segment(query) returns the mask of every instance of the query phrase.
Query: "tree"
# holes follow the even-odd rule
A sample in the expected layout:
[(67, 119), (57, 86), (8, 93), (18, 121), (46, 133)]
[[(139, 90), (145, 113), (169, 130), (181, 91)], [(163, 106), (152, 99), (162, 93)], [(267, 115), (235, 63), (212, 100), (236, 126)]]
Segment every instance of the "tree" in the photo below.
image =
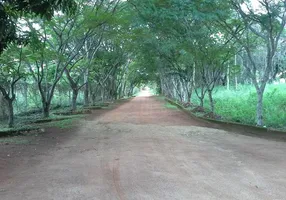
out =
[[(33, 46), (31, 49), (31, 58), (28, 63), (29, 67), (35, 81), (36, 81), (42, 99), (43, 113), (44, 118), (49, 116), (50, 107), (56, 87), (63, 74), (69, 65), (71, 65), (77, 59), (80, 52), (84, 45), (86, 39), (90, 33), (89, 31), (82, 35), (78, 35), (77, 32), (81, 26), (79, 20), (76, 16), (72, 19), (67, 17), (60, 17), (54, 19), (50, 22), (43, 21), (39, 21), (36, 23), (42, 27), (37, 31), (29, 21), (29, 26), (33, 34)], [(79, 42), (74, 43), (75, 39)]]
[(21, 0), (2, 0), (0, 3), (0, 55), (6, 47), (12, 42), (21, 42), (23, 38), (17, 34), (17, 22), (18, 18), (26, 14), (31, 14), (43, 17), (47, 19), (51, 19), (54, 15), (54, 11), (58, 11), (60, 10), (66, 13), (73, 13), (76, 9), (77, 6), (75, 0), (44, 0), (46, 1), (38, 0), (25, 1)]
[(16, 90), (15, 92), (16, 85), (19, 81), (21, 79), (25, 76), (25, 70), (22, 65), (23, 63), (24, 46), (22, 45), (14, 44), (10, 44), (6, 51), (0, 56), (0, 90), (3, 96), (7, 103), (8, 107), (8, 125), (10, 128), (14, 126), (14, 111), (13, 102), (15, 101), (16, 97)]
[(76, 111), (77, 107), (76, 102), (77, 104), (77, 100), (78, 94), (80, 90), (86, 83), (83, 79), (83, 76), (86, 70), (86, 68), (81, 65), (80, 60), (76, 60), (75, 63), (71, 64), (71, 66), (70, 66), (65, 69), (65, 73), (70, 86), (72, 90), (72, 96), (71, 109), (72, 111)]
[[(222, 1), (207, 1), (202, 4), (201, 1), (193, 1), (191, 2), (183, 0), (179, 1), (158, 1), (138, 2), (134, 0), (130, 0), (130, 2), (143, 20), (152, 33), (155, 39), (149, 40), (153, 45), (148, 44), (157, 51), (157, 55), (164, 64), (160, 65), (165, 69), (160, 69), (161, 80), (166, 83), (161, 84), (164, 89), (163, 91), (171, 90), (166, 93), (171, 96), (180, 100), (190, 102), (193, 90), (195, 85), (202, 88), (204, 85), (210, 99), (212, 111), (214, 110), (214, 105), (212, 99), (212, 90), (217, 83), (224, 69), (224, 64), (230, 57), (232, 50), (229, 46), (233, 45), (232, 38), (227, 35), (222, 34), (223, 30), (213, 25), (213, 20), (217, 19), (217, 15), (227, 16), (228, 12), (228, 7), (224, 5)], [(199, 85), (194, 82), (200, 80)], [(195, 71), (202, 72), (196, 74)], [(199, 80), (194, 78), (199, 76)]]
[[(263, 126), (263, 95), (268, 81), (271, 79), (274, 66), (273, 64), (273, 60), (276, 53), (279, 42), (286, 23), (286, 1), (277, 1), (259, 0), (258, 2), (260, 6), (260, 11), (255, 11), (248, 2), (243, 2), (247, 9), (243, 9), (242, 3), (239, 1), (233, 0), (229, 1), (237, 13), (239, 18), (230, 19), (226, 19), (219, 21), (219, 24), (227, 30), (233, 37), (244, 49), (248, 58), (248, 62), (245, 66), (248, 73), (255, 87), (257, 96), (256, 122), (258, 126)], [(267, 59), (264, 63), (260, 63), (261, 59), (257, 59), (257, 55)], [(260, 51), (256, 51), (260, 48)], [(259, 53), (264, 52), (263, 54)]]

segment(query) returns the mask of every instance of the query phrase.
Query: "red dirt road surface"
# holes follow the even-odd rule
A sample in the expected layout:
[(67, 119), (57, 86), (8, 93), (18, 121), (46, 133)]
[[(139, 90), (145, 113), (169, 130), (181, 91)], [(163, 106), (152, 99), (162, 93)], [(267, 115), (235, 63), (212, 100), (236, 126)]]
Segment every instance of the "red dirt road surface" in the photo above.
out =
[(76, 129), (65, 130), (51, 129), (33, 144), (26, 145), (0, 145), (0, 200), (7, 200), (150, 200), (246, 200), (286, 200), (286, 143), (247, 136), (224, 131), (209, 123), (192, 118), (177, 109), (166, 109), (163, 101), (153, 97), (137, 97), (110, 110), (96, 111)]

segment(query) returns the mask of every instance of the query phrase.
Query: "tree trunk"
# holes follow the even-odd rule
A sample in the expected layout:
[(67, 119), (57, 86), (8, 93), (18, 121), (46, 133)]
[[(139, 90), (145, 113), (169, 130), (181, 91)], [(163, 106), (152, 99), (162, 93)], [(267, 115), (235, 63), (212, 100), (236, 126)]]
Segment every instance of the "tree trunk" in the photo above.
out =
[(121, 97), (122, 89), (122, 85), (120, 83), (120, 86), (118, 88), (116, 93), (118, 98), (120, 99)]
[(193, 68), (192, 81), (192, 87), (195, 88), (196, 84), (195, 80), (196, 72), (196, 65), (195, 62)]
[(129, 97), (133, 95), (133, 93), (134, 87), (132, 83), (129, 88), (128, 94), (127, 94)]
[(43, 111), (43, 116), (44, 118), (48, 118), (50, 114), (50, 103), (48, 102), (42, 102), (43, 108), (42, 107)]
[(95, 105), (96, 103), (96, 93), (94, 91), (91, 96), (92, 100), (92, 105)]
[(13, 104), (13, 100), (11, 99), (7, 100), (9, 99), (6, 99), (8, 106), (8, 124), (9, 128), (12, 128), (14, 125), (14, 113)]
[(7, 108), (7, 102), (3, 96), (1, 92), (0, 94), (0, 119), (6, 119), (8, 117)]
[(89, 74), (89, 72), (88, 70), (84, 77), (85, 80), (84, 80), (86, 84), (85, 83), (84, 90), (84, 106), (89, 106), (89, 82), (88, 78)]
[(28, 107), (28, 83), (26, 82), (23, 83), (24, 90), (23, 94), (25, 102), (25, 110), (27, 113)]
[(161, 89), (161, 92), (159, 94), (167, 95), (165, 94), (167, 94), (165, 86), (164, 81), (161, 75), (160, 77), (160, 83), (161, 87), (160, 85)]
[[(235, 75), (235, 90), (239, 89), (238, 88), (238, 78), (236, 73)], [(237, 56), (235, 53), (235, 59), (234, 57), (235, 62), (235, 66), (237, 66)]]
[(71, 98), (71, 91), (69, 89), (68, 94), (68, 101), (70, 105), (72, 101)]
[(187, 103), (190, 103), (192, 98), (193, 88), (193, 83), (192, 82), (188, 82), (187, 85)]
[(200, 102), (200, 106), (203, 107), (204, 107), (204, 98), (199, 98)]
[(105, 90), (103, 86), (101, 89), (101, 100), (103, 103), (105, 99), (104, 98), (105, 94)]
[(78, 93), (78, 89), (73, 89), (72, 94), (72, 101), (71, 105), (72, 111), (76, 111), (77, 107), (77, 101)]
[(256, 116), (257, 126), (263, 126), (263, 95), (264, 91), (260, 89), (261, 90), (257, 90), (257, 105)]
[(205, 94), (203, 88), (201, 88), (201, 97), (199, 97), (200, 101), (200, 106), (203, 107), (204, 107), (204, 100)]
[(124, 81), (123, 88), (122, 89), (122, 93), (123, 93), (121, 98), (125, 98), (123, 97), (126, 96), (126, 81)]
[(227, 70), (227, 90), (230, 90), (230, 66), (228, 63)]
[(210, 90), (208, 90), (208, 94), (210, 102), (211, 110), (212, 113), (214, 113), (214, 101), (212, 95), (212, 91)]
[(238, 88), (238, 79), (236, 74), (235, 76), (235, 90), (239, 89)]

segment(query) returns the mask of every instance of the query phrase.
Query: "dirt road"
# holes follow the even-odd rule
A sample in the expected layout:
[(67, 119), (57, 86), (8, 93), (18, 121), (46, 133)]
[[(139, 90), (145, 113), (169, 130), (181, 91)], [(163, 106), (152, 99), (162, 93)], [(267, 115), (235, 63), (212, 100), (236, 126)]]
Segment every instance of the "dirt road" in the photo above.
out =
[[(0, 180), (0, 200), (126, 200), (147, 200), (151, 199), (162, 200), (233, 200), (286, 200), (286, 143), (266, 140), (227, 132), (217, 129), (215, 125), (193, 119), (176, 109), (166, 109), (163, 102), (158, 100), (154, 97), (137, 97), (113, 110), (103, 111), (96, 111), (78, 130), (64, 131), (56, 136), (54, 132), (47, 133), (46, 137), (33, 146), (24, 147), (19, 156), (14, 149), (8, 159), (2, 156)], [(36, 148), (34, 155), (30, 153)], [(9, 163), (9, 168), (4, 162)], [(8, 146), (0, 148), (12, 148)], [(17, 166), (11, 167), (12, 163)]]

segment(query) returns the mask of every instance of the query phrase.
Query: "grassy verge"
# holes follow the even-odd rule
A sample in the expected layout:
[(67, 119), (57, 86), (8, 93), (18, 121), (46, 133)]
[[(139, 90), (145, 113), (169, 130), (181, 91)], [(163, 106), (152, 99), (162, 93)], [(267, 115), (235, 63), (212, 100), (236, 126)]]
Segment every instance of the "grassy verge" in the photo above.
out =
[(54, 121), (50, 122), (44, 126), (47, 127), (57, 127), (61, 129), (65, 129), (72, 128), (78, 125), (77, 122), (83, 118), (83, 117), (76, 116), (78, 117), (67, 118), (59, 121)]
[(177, 106), (172, 104), (168, 102), (167, 101), (164, 105), (165, 108), (169, 109), (178, 110), (178, 107)]
[[(227, 91), (225, 87), (219, 87), (215, 88), (214, 94), (215, 108), (215, 113), (221, 116), (224, 120), (246, 124), (255, 125), (256, 107), (256, 90), (251, 86), (249, 85), (239, 86), (238, 90), (232, 89)], [(276, 85), (272, 84), (273, 85), (268, 85), (264, 94), (264, 100), (263, 104), (264, 108), (264, 122), (267, 127), (270, 127), (284, 129), (286, 128), (286, 84), (280, 84)], [(210, 104), (208, 98), (206, 98), (204, 104), (205, 104), (205, 108), (208, 112), (210, 109)], [(199, 104), (199, 99), (193, 94), (192, 102), (195, 104)]]
[(18, 145), (23, 144), (30, 144), (31, 141), (32, 143), (32, 138), (36, 137), (40, 134), (44, 132), (44, 128), (40, 127), (32, 126), (24, 126), (26, 127), (14, 128), (1, 128), (0, 131), (0, 145), (5, 145), (14, 144)]
[(10, 137), (0, 138), (0, 145), (7, 145), (14, 144), (18, 145), (19, 143), (19, 145), (24, 144), (29, 144), (31, 141), (31, 139), (24, 136), (17, 136), (13, 137)]
[(1, 128), (0, 131), (0, 137), (15, 136), (21, 135), (25, 135), (30, 134), (28, 135), (35, 134), (36, 134), (40, 132), (43, 132), (43, 129), (41, 127), (35, 126), (22, 126), (24, 127), (14, 128)]

